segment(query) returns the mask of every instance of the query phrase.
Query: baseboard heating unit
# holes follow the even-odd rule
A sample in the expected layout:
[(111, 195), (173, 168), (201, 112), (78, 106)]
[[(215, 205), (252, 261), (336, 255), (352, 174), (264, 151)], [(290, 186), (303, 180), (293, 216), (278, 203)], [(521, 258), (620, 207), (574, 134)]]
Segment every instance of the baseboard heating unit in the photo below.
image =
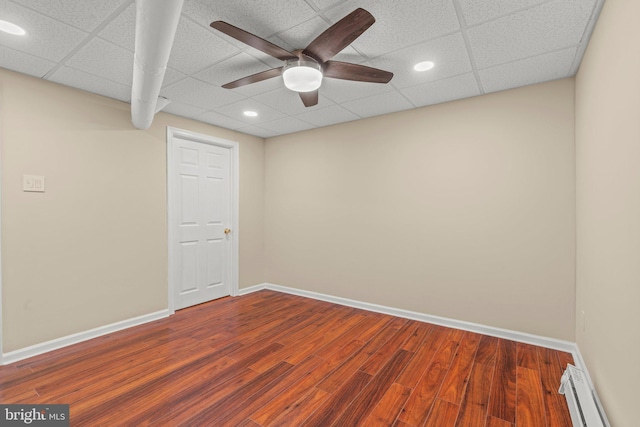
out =
[(596, 396), (592, 391), (586, 378), (585, 373), (569, 363), (562, 377), (559, 393), (565, 396), (569, 409), (572, 421), (574, 427), (608, 427), (609, 425), (602, 411)]

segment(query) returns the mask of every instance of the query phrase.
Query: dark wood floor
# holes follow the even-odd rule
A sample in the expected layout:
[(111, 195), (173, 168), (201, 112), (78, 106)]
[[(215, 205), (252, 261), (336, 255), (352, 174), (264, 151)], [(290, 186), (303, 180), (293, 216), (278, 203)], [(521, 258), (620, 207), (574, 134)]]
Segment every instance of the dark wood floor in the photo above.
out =
[(567, 405), (557, 391), (563, 367), (573, 362), (570, 354), (524, 344), (270, 291), (261, 291), (241, 297), (226, 298), (180, 311), (170, 318), (102, 337), (0, 368), (0, 403), (70, 403), (72, 426), (300, 426), (459, 426), (514, 427), (571, 426)]

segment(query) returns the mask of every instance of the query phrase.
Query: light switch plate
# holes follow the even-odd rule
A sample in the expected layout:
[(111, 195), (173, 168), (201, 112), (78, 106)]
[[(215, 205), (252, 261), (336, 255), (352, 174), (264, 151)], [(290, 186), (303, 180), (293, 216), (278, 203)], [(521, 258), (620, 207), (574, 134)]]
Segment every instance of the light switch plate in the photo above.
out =
[(23, 175), (23, 191), (28, 192), (45, 192), (45, 180), (44, 176), (30, 175)]

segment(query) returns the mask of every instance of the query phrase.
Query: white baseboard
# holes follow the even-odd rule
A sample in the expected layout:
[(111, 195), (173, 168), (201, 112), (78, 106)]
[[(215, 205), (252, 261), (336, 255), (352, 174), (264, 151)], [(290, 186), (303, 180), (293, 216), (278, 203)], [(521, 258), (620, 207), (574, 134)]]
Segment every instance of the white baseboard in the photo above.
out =
[(265, 289), (266, 289), (266, 284), (262, 283), (264, 284), (260, 284), (244, 288), (238, 290), (238, 296), (242, 296), (251, 293)]
[(74, 344), (132, 327), (164, 318), (172, 314), (168, 309), (163, 310), (129, 319), (74, 334), (48, 341), (6, 353), (2, 354), (2, 364), (4, 365), (16, 362), (31, 357)]
[(575, 343), (537, 335), (474, 323), (396, 308), (358, 301), (340, 297), (268, 283), (264, 283), (240, 290), (240, 295), (243, 295), (265, 289), (301, 296), (361, 309), (424, 322), (431, 323), (451, 328), (459, 329), (510, 340), (567, 352), (572, 354), (577, 367), (582, 370), (586, 371), (586, 367)]

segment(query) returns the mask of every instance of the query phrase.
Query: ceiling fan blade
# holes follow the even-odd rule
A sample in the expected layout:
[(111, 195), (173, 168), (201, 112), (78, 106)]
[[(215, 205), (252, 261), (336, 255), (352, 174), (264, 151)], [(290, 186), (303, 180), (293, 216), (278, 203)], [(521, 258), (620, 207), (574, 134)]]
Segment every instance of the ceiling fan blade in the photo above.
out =
[(297, 56), (278, 46), (272, 43), (246, 31), (232, 25), (223, 21), (215, 21), (210, 24), (211, 27), (221, 32), (271, 56), (284, 61), (290, 59), (297, 59)]
[(310, 107), (318, 104), (318, 90), (314, 90), (316, 91), (306, 92), (299, 92), (300, 97), (305, 106), (306, 107)]
[(257, 73), (249, 76), (244, 77), (235, 81), (228, 83), (222, 86), (222, 87), (226, 89), (230, 89), (239, 87), (258, 82), (279, 76), (282, 74), (282, 67), (276, 68)]
[(387, 83), (393, 78), (393, 73), (386, 71), (361, 65), (336, 61), (327, 61), (324, 65), (323, 75), (326, 77), (347, 80), (377, 83)]
[(330, 59), (349, 45), (356, 39), (375, 22), (374, 17), (367, 11), (361, 8), (360, 7), (333, 25), (321, 34), (309, 44), (303, 53), (320, 61), (324, 62)]

